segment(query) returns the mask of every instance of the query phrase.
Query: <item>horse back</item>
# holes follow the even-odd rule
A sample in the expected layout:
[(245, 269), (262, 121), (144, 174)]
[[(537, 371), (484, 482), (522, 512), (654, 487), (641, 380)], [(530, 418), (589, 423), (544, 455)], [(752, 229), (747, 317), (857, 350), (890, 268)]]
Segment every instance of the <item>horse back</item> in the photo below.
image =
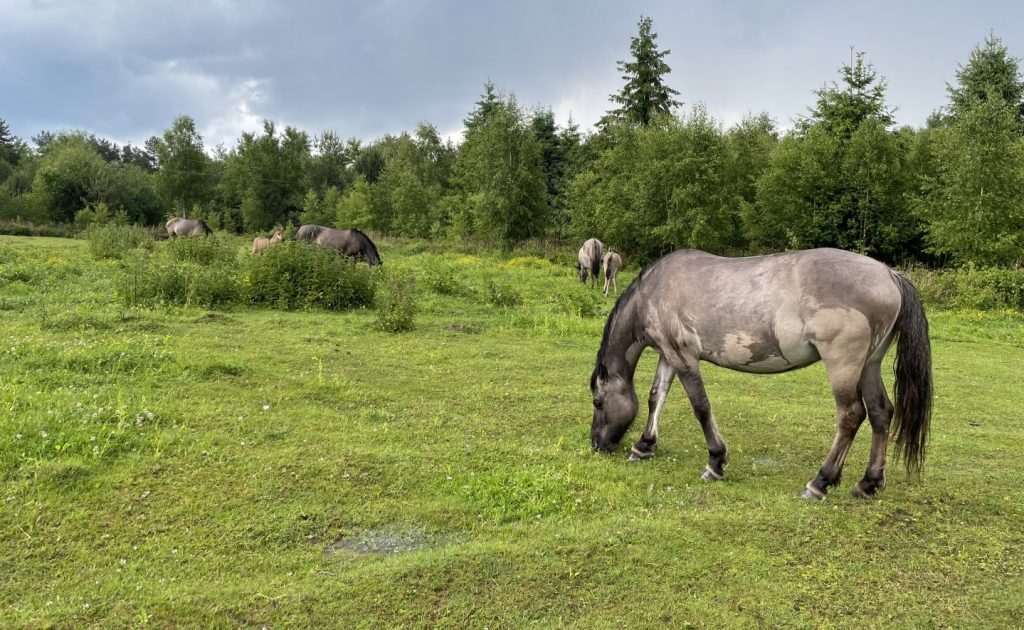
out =
[(872, 348), (881, 345), (892, 329), (902, 301), (888, 266), (869, 258), (841, 250), (819, 249), (757, 257), (725, 258), (693, 250), (677, 252), (664, 257), (646, 271), (640, 304), (649, 334), (657, 338), (655, 342), (694, 347), (702, 358), (723, 366), (750, 371), (777, 372), (807, 365), (819, 359), (815, 344), (842, 334), (869, 336)]

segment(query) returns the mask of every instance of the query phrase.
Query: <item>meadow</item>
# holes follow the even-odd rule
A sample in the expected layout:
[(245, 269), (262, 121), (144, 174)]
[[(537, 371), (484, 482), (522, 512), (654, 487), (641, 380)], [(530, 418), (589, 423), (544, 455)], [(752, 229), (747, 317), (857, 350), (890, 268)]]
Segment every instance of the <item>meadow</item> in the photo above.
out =
[[(1024, 625), (1024, 462), (1024, 377), (1024, 315), (1015, 310), (930, 310), (937, 397), (924, 476), (912, 480), (890, 459), (887, 488), (873, 501), (854, 500), (848, 491), (866, 467), (870, 432), (863, 427), (847, 461), (843, 483), (821, 504), (796, 498), (817, 470), (834, 435), (833, 404), (822, 365), (781, 375), (755, 377), (704, 366), (705, 383), (731, 456), (726, 482), (700, 482), (707, 455), (700, 431), (678, 383), (670, 395), (654, 460), (627, 464), (625, 451), (642, 429), (643, 413), (616, 455), (595, 454), (589, 446), (590, 373), (611, 300), (576, 283), (568, 252), (451, 252), (428, 242), (385, 239), (379, 243), (387, 278), (408, 278), (418, 307), (411, 332), (384, 332), (374, 306), (330, 311), (318, 303), (277, 303), (296, 310), (281, 310), (246, 299), (125, 299), (125, 261), (93, 258), (84, 240), (0, 236), (0, 626), (7, 627), (522, 627), (1007, 627)], [(637, 371), (638, 396), (645, 401), (656, 361), (649, 351)], [(622, 290), (637, 272), (627, 268), (618, 284)], [(242, 261), (246, 243), (230, 242)]]

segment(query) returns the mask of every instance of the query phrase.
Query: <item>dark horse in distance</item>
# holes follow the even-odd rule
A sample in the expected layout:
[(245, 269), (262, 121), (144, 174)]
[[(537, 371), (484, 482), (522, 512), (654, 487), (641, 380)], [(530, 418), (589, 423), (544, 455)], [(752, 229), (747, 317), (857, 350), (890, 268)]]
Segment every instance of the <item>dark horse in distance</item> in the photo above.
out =
[(298, 227), (292, 239), (311, 244), (316, 244), (336, 250), (346, 256), (364, 259), (370, 266), (381, 265), (382, 261), (375, 245), (366, 234), (356, 229), (341, 229), (309, 224)]
[[(594, 408), (590, 439), (595, 450), (615, 450), (637, 414), (638, 403), (632, 378), (643, 349), (653, 347), (661, 354), (649, 399), (649, 419), (642, 435), (630, 451), (630, 460), (652, 457), (658, 438), (658, 420), (674, 377), (681, 381), (705, 436), (710, 457), (702, 476), (706, 480), (723, 480), (728, 459), (726, 446), (716, 424), (698, 367), (701, 360), (734, 370), (755, 373), (779, 373), (824, 361), (836, 405), (837, 435), (816, 477), (806, 484), (801, 497), (824, 500), (829, 487), (838, 484), (845, 459), (858, 428), (867, 415), (873, 433), (866, 475), (851, 489), (856, 497), (869, 497), (884, 487), (886, 451), (892, 422), (897, 456), (902, 452), (907, 469), (917, 473), (923, 464), (932, 404), (931, 354), (928, 325), (919, 295), (910, 283), (884, 264), (861, 255), (834, 249), (816, 249), (767, 256), (726, 258), (694, 250), (680, 250), (663, 257), (644, 270), (618, 300), (607, 321), (591, 381)], [(895, 340), (895, 408), (886, 393), (881, 374), (882, 359)]]

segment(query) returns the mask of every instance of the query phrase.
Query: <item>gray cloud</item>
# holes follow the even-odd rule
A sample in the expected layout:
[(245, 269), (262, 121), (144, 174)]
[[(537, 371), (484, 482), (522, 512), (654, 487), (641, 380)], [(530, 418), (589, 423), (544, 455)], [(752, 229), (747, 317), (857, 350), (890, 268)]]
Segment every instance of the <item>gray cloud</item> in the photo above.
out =
[(516, 94), (523, 105), (551, 106), (563, 123), (571, 113), (583, 126), (591, 126), (608, 107), (607, 96), (622, 84), (614, 62), (628, 56), (628, 43), (641, 13), (653, 16), (661, 47), (671, 49), (669, 80), (687, 103), (702, 102), (727, 125), (751, 111), (767, 111), (785, 126), (813, 102), (812, 91), (833, 79), (855, 44), (889, 81), (889, 98), (901, 123), (921, 125), (929, 113), (945, 102), (945, 86), (971, 49), (993, 29), (1016, 54), (1024, 54), (1024, 36), (1010, 26), (1020, 23), (1024, 8), (1015, 3), (871, 2), (646, 2), (630, 6), (613, 1), (499, 2), (390, 0), (383, 2), (173, 2), (0, 0), (0, 114), (19, 136), (28, 137), (42, 129), (83, 128), (116, 140), (137, 142), (166, 128), (179, 112), (195, 116), (209, 144), (233, 143), (241, 131), (257, 128), (262, 117), (310, 130), (334, 129), (343, 135), (368, 138), (412, 128), (420, 119), (432, 122), (444, 132), (456, 134), (487, 79)]

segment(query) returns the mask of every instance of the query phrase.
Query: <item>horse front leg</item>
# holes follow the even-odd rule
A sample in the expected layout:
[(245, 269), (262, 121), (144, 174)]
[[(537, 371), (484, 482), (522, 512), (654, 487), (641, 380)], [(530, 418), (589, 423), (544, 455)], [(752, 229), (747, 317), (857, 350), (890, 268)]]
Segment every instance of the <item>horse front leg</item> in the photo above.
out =
[(717, 481), (725, 479), (725, 468), (728, 462), (727, 446), (718, 429), (705, 388), (695, 359), (685, 371), (681, 371), (679, 377), (687, 393), (697, 419), (700, 424), (706, 440), (708, 452), (708, 464), (700, 476), (704, 481)]
[(658, 437), (658, 422), (670, 389), (672, 381), (676, 374), (675, 370), (662, 355), (659, 361), (649, 397), (649, 417), (641, 438), (632, 448), (629, 455), (629, 461), (636, 461), (653, 457)]

